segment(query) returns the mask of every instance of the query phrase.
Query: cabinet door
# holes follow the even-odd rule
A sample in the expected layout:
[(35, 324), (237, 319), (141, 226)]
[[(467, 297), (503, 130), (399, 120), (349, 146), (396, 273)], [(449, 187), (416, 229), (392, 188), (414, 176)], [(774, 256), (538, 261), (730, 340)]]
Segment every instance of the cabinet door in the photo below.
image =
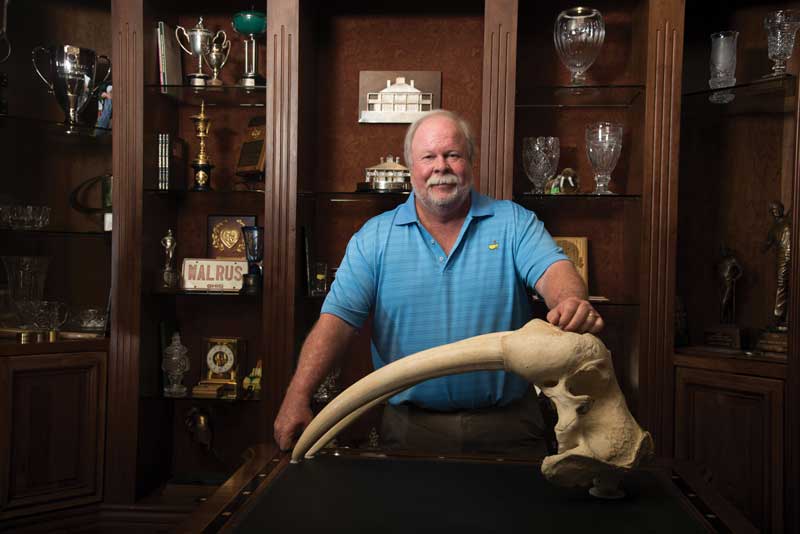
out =
[(771, 379), (677, 367), (676, 379), (676, 457), (691, 460), (709, 469), (712, 485), (760, 528), (777, 532), (782, 530), (783, 460), (783, 444), (784, 424), (783, 419), (784, 389), (782, 380)]
[(101, 501), (105, 426), (106, 379), (106, 353), (55, 354), (0, 358), (0, 388), (3, 392), (3, 400), (0, 406), (0, 485), (0, 519), (93, 502)]

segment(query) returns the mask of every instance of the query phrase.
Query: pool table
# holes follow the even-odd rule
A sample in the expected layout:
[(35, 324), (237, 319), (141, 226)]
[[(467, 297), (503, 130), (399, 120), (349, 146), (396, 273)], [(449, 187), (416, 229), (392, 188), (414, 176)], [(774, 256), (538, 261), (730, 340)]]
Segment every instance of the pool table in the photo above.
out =
[(619, 500), (603, 500), (591, 497), (585, 489), (556, 488), (542, 477), (538, 463), (484, 458), (449, 458), (390, 454), (382, 452), (326, 449), (314, 459), (291, 465), (288, 456), (268, 444), (255, 447), (246, 463), (179, 528), (178, 532), (203, 533), (299, 532), (348, 533), (487, 532), (517, 533), (630, 532), (676, 533), (713, 532), (758, 532), (738, 512), (707, 487), (689, 466), (663, 460), (625, 476), (622, 485), (627, 497)]

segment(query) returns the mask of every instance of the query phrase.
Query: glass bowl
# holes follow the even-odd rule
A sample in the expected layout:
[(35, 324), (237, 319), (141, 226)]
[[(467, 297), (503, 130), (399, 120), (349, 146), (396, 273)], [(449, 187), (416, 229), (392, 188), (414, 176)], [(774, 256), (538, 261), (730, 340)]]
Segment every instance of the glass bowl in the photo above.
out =
[(26, 206), (11, 206), (7, 208), (8, 212), (7, 215), (4, 213), (10, 227), (15, 230), (37, 230), (42, 228), (49, 224), (50, 213), (51, 209), (46, 206), (34, 206), (28, 205)]

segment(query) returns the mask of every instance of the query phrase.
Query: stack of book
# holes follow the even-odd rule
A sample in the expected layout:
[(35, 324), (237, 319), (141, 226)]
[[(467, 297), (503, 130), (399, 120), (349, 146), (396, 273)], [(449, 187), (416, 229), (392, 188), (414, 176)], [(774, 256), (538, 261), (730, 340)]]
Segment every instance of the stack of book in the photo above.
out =
[(168, 133), (158, 133), (158, 163), (157, 167), (158, 171), (157, 190), (169, 190), (178, 188), (184, 177), (185, 153), (184, 141)]

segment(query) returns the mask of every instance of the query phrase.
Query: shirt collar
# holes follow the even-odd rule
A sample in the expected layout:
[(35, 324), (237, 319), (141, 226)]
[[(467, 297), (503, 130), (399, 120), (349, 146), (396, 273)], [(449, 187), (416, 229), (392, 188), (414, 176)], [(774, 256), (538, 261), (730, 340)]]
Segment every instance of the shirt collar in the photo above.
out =
[[(468, 220), (474, 218), (492, 216), (494, 215), (494, 208), (490, 198), (480, 194), (475, 190), (471, 188), (471, 202), (470, 209), (466, 218)], [(399, 207), (395, 221), (395, 225), (402, 225), (419, 222), (415, 206), (415, 194), (412, 192), (406, 202)]]

